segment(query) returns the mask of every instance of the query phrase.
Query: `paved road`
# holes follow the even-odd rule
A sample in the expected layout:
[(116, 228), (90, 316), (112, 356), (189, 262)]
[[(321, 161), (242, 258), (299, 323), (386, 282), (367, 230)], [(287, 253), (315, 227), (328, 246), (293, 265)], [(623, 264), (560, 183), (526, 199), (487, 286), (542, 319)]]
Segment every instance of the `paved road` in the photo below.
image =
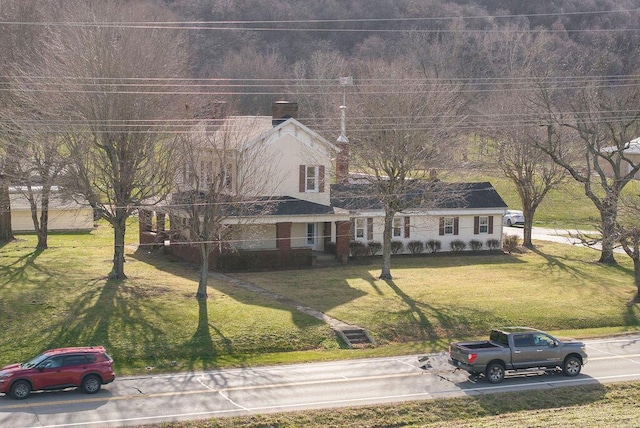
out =
[[(570, 236), (572, 234), (576, 235), (579, 231), (573, 230), (547, 228), (533, 227), (532, 230), (532, 239), (535, 240), (551, 241), (566, 244), (581, 244), (581, 241), (577, 238)], [(509, 227), (505, 226), (503, 230), (504, 234), (517, 236), (522, 239), (523, 237), (523, 227)], [(590, 232), (593, 234), (597, 232)]]
[(569, 378), (559, 374), (510, 378), (500, 385), (492, 385), (483, 380), (473, 383), (464, 372), (455, 372), (446, 362), (446, 354), (433, 354), (430, 359), (432, 368), (422, 371), (416, 355), (373, 359), (176, 374), (119, 378), (95, 395), (85, 395), (75, 390), (33, 394), (28, 400), (20, 401), (0, 396), (0, 426), (13, 428), (28, 427), (117, 427), (171, 421), (308, 409), (397, 402), (531, 389), (551, 389), (566, 385), (578, 385), (633, 380), (640, 380), (640, 335), (625, 337), (587, 341), (588, 363), (577, 378)]

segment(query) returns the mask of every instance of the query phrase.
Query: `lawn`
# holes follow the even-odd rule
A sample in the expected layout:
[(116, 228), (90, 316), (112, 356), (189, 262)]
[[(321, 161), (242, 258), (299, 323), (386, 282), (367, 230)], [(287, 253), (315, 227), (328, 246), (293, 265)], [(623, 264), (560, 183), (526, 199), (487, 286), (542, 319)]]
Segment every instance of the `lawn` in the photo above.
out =
[(539, 242), (535, 251), (514, 255), (419, 257), (398, 257), (392, 259), (392, 281), (378, 280), (380, 259), (375, 260), (369, 265), (352, 265), (342, 268), (324, 269), (320, 275), (288, 272), (244, 273), (235, 276), (292, 298), (341, 320), (368, 329), (379, 344), (410, 342), (436, 348), (448, 339), (484, 335), (492, 327), (498, 325), (530, 325), (550, 331), (608, 328), (636, 328), (639, 324), (639, 309), (625, 305), (634, 296), (631, 265), (621, 256), (619, 266), (607, 267), (594, 262), (597, 257), (596, 251), (567, 245)]
[[(599, 266), (595, 250), (537, 241), (537, 250), (519, 254), (449, 256), (393, 257), (393, 281), (378, 281), (379, 259), (330, 268), (235, 274), (241, 278), (323, 311), (332, 316), (368, 329), (378, 346), (353, 350), (345, 348), (328, 326), (281, 303), (265, 299), (225, 282), (210, 280), (209, 301), (198, 303), (194, 297), (197, 286), (197, 269), (165, 259), (160, 249), (151, 253), (135, 248), (137, 224), (132, 218), (127, 239), (125, 270), (129, 279), (119, 282), (106, 280), (112, 257), (112, 230), (102, 223), (92, 233), (51, 233), (49, 250), (35, 252), (36, 236), (24, 235), (0, 248), (0, 365), (24, 360), (46, 348), (79, 345), (105, 345), (114, 358), (119, 375), (378, 356), (442, 351), (450, 340), (484, 336), (492, 325), (528, 324), (562, 336), (589, 337), (640, 330), (640, 309), (625, 305), (635, 292), (630, 260), (620, 255), (618, 266)], [(266, 426), (470, 426), (485, 427), (506, 425), (537, 426), (566, 426), (566, 422), (591, 426), (614, 423), (618, 426), (632, 426), (640, 415), (634, 410), (640, 396), (638, 383), (557, 390), (549, 400), (548, 391), (410, 403), (371, 407), (248, 417), (161, 425), (169, 427)]]
[[(161, 250), (151, 253), (127, 246), (125, 270), (129, 279), (121, 282), (106, 280), (112, 257), (112, 230), (102, 223), (94, 232), (81, 234), (51, 234), (48, 250), (35, 252), (35, 235), (24, 235), (0, 248), (0, 364), (22, 361), (46, 348), (77, 345), (105, 345), (116, 361), (116, 369), (122, 374), (156, 371), (189, 370), (256, 364), (285, 363), (443, 350), (450, 340), (485, 335), (491, 326), (521, 324), (578, 337), (638, 330), (638, 308), (625, 306), (635, 291), (629, 260), (620, 256), (621, 265), (608, 268), (595, 263), (597, 252), (572, 246), (540, 242), (536, 251), (513, 255), (393, 257), (393, 281), (378, 281), (379, 260), (330, 268), (237, 274), (238, 277), (277, 292), (344, 321), (368, 329), (379, 346), (363, 350), (347, 350), (325, 323), (278, 302), (265, 299), (228, 283), (210, 280), (209, 300), (199, 304), (194, 298), (197, 285), (197, 269), (164, 259)], [(135, 244), (137, 227), (133, 219), (126, 242)]]
[[(321, 322), (275, 302), (265, 301), (250, 293), (224, 283), (212, 283), (209, 300), (199, 305), (194, 297), (197, 287), (197, 273), (195, 268), (165, 261), (160, 255), (136, 251), (135, 247), (127, 247), (125, 269), (129, 279), (123, 282), (107, 281), (112, 259), (111, 229), (101, 224), (94, 232), (86, 234), (52, 234), (49, 241), (50, 249), (35, 252), (36, 237), (32, 235), (18, 236), (18, 240), (0, 247), (0, 365), (21, 361), (47, 348), (78, 345), (105, 345), (114, 358), (119, 373), (143, 372), (152, 367), (158, 370), (198, 369), (243, 364), (254, 355), (323, 348), (325, 342), (336, 348), (334, 333)], [(126, 242), (135, 242), (135, 236), (129, 235)], [(138, 229), (133, 223), (130, 232)]]

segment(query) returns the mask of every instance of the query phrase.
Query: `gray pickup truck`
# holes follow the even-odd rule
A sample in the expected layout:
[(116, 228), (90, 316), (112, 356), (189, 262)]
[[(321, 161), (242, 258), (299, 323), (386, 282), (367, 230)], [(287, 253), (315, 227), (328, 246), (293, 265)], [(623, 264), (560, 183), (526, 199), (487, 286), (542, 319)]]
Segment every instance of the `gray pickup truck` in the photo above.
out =
[(507, 371), (540, 371), (561, 370), (566, 376), (576, 376), (580, 373), (582, 366), (587, 363), (587, 356), (584, 343), (576, 341), (561, 341), (544, 332), (526, 327), (507, 327), (492, 330), (489, 341), (451, 343), (449, 349), (449, 362), (455, 367), (466, 370), (473, 376), (479, 377), (484, 375), (490, 383), (499, 383), (503, 381)]

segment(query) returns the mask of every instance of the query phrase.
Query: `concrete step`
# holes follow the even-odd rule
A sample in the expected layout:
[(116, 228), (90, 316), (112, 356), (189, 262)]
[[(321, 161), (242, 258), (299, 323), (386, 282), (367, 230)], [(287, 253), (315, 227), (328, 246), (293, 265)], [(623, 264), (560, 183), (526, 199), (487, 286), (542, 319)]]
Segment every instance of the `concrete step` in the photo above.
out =
[(354, 327), (355, 328), (349, 328), (337, 329), (336, 331), (349, 347), (367, 346), (368, 345), (374, 344), (374, 342), (367, 332), (363, 329)]

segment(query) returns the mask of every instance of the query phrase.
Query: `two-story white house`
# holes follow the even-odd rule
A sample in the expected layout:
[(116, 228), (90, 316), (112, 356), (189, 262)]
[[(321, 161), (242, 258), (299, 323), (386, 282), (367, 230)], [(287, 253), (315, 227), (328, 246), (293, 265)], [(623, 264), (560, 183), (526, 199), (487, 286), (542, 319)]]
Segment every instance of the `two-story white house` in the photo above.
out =
[[(210, 136), (209, 141), (225, 141), (224, 150), (234, 151), (232, 158), (240, 161), (217, 166), (218, 171), (223, 171), (230, 188), (240, 183), (245, 190), (244, 197), (255, 209), (236, 215), (230, 215), (223, 220), (227, 228), (224, 247), (210, 257), (210, 266), (223, 268), (231, 266), (220, 261), (230, 257), (250, 259), (245, 263), (236, 262), (234, 266), (269, 267), (311, 265), (313, 251), (331, 252), (342, 261), (348, 260), (351, 241), (382, 241), (384, 210), (380, 202), (373, 198), (367, 186), (349, 177), (348, 141), (332, 143), (297, 120), (297, 104), (288, 102), (275, 102), (271, 116), (225, 118), (224, 124), (199, 130)], [(488, 240), (502, 242), (502, 217), (508, 207), (490, 183), (452, 184), (442, 183), (438, 191), (444, 192), (455, 185), (459, 195), (455, 200), (442, 200), (440, 204), (415, 204), (394, 218), (393, 239), (404, 244), (401, 252), (408, 253), (408, 242), (434, 239), (440, 241), (443, 251), (448, 251), (451, 240), (480, 241), (485, 247)], [(187, 245), (190, 236), (165, 229), (165, 221), (161, 208), (157, 208), (156, 221), (150, 212), (140, 210), (140, 241), (142, 245), (157, 245), (164, 242), (167, 251), (186, 260), (198, 261), (197, 248)], [(169, 213), (169, 229), (179, 229), (178, 225), (186, 220), (174, 211)], [(216, 165), (204, 151), (200, 154), (203, 174), (209, 164)], [(229, 137), (215, 136), (226, 129), (227, 135), (242, 136), (229, 143)]]
[[(251, 258), (254, 264), (261, 258), (267, 266), (307, 265), (311, 263), (312, 251), (323, 251), (331, 245), (339, 256), (348, 257), (351, 224), (349, 211), (330, 204), (330, 175), (333, 168), (333, 160), (339, 148), (295, 119), (297, 107), (296, 103), (279, 102), (274, 103), (272, 116), (247, 117), (243, 116), (232, 116), (225, 119), (223, 124), (209, 129), (208, 148), (221, 146), (235, 153), (226, 159), (239, 159), (226, 167), (232, 194), (240, 193), (255, 208), (237, 216), (227, 216), (223, 221), (227, 227), (223, 252)], [(165, 222), (159, 206), (159, 220), (153, 221), (148, 212), (141, 211), (141, 244), (155, 245), (162, 236), (169, 237), (168, 247), (171, 253), (195, 262), (194, 249), (180, 243), (189, 241), (188, 235), (163, 232)], [(204, 150), (201, 155), (203, 174), (209, 164), (216, 168), (215, 155), (209, 156)], [(184, 221), (175, 210), (170, 213), (170, 226)], [(210, 261), (214, 267), (221, 254), (214, 254)]]

